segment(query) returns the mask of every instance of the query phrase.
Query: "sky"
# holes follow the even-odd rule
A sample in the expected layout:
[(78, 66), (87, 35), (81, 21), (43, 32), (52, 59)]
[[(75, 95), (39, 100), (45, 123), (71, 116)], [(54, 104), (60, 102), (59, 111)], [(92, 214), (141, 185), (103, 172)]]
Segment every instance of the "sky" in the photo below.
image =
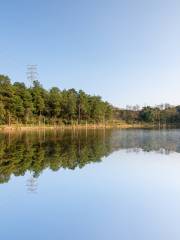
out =
[(164, 103), (180, 104), (180, 22), (180, 0), (71, 0), (33, 0), (29, 1), (21, 0), (0, 0), (0, 74), (8, 75), (13, 82), (18, 81), (29, 84), (26, 75), (28, 64), (38, 64), (38, 79), (46, 89), (56, 86), (62, 89), (69, 88), (82, 89), (90, 94), (100, 95), (104, 99), (116, 106), (121, 107), (128, 105), (152, 105)]

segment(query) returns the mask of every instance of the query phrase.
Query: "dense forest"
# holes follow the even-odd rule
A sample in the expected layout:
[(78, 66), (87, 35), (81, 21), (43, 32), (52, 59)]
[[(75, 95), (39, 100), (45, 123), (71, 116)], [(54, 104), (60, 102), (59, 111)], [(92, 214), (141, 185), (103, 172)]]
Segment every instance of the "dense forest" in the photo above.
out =
[(104, 122), (110, 120), (112, 116), (113, 107), (107, 102), (102, 101), (101, 96), (91, 96), (87, 94), (81, 90), (77, 92), (75, 89), (63, 90), (62, 91), (56, 87), (51, 88), (49, 91), (45, 90), (38, 81), (34, 81), (32, 87), (26, 87), (24, 83), (14, 82), (16, 83), (12, 84), (8, 76), (0, 75), (0, 124), (10, 124), (14, 123), (33, 124), (63, 124), (71, 124), (88, 122), (89, 123), (95, 123)]
[(148, 106), (141, 108), (138, 106), (130, 107), (130, 106), (125, 109), (116, 108), (107, 102), (102, 100), (100, 96), (92, 96), (81, 90), (77, 92), (75, 89), (61, 90), (56, 87), (52, 87), (49, 91), (43, 88), (43, 87), (38, 81), (34, 81), (31, 87), (28, 87), (23, 83), (18, 82), (12, 83), (8, 76), (0, 75), (0, 125), (9, 124), (7, 125), (16, 124), (48, 124), (52, 125), (73, 124), (78, 124), (91, 123), (95, 124), (100, 123), (123, 123), (134, 124), (145, 123), (157, 125), (159, 126), (176, 124), (180, 123), (180, 106), (172, 106), (168, 104), (164, 104), (153, 107)]

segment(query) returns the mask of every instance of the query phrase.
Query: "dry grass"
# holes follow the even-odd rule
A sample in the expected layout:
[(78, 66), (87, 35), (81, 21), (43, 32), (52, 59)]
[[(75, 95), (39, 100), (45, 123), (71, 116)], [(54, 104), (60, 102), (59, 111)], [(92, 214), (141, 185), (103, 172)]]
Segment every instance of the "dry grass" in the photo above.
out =
[(28, 131), (51, 130), (55, 130), (74, 129), (106, 129), (115, 128), (119, 129), (138, 128), (149, 128), (156, 127), (151, 124), (129, 124), (121, 122), (120, 123), (104, 124), (92, 124), (68, 125), (15, 125), (17, 124), (11, 125), (4, 125), (0, 126), (0, 131), (6, 131), (4, 132), (15, 131)]

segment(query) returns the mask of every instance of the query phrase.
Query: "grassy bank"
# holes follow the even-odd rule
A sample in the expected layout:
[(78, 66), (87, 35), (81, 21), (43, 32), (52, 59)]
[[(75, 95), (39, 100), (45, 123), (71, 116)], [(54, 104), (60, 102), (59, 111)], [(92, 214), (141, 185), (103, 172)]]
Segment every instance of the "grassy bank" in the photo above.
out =
[[(20, 124), (6, 125), (1, 125), (0, 127), (0, 131), (22, 131), (47, 130), (55, 130), (74, 129), (114, 129), (128, 129), (132, 128), (136, 129), (153, 128), (159, 128), (159, 126), (152, 124), (139, 123), (135, 124), (121, 123), (113, 123), (109, 124), (88, 124), (70, 125), (24, 125)], [(168, 126), (161, 126), (161, 128), (165, 128)]]

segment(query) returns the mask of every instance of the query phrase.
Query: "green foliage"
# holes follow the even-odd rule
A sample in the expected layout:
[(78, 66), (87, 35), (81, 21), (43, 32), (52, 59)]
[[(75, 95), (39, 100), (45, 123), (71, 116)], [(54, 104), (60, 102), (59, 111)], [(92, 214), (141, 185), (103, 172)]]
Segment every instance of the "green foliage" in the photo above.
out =
[(49, 113), (51, 117), (55, 117), (56, 118), (60, 117), (61, 112), (61, 108), (62, 98), (61, 93), (59, 89), (55, 87), (54, 87), (50, 90), (49, 94), (48, 107), (48, 113)]
[(32, 99), (33, 97), (34, 112), (36, 115), (41, 116), (45, 109), (45, 101), (46, 93), (45, 91), (38, 81), (34, 81), (33, 84), (33, 88), (31, 89)]
[(64, 90), (62, 91), (56, 87), (51, 88), (49, 91), (45, 90), (38, 81), (34, 81), (32, 87), (28, 88), (24, 83), (16, 82), (12, 84), (8, 76), (0, 75), (0, 124), (9, 124), (15, 123), (32, 124), (39, 124), (43, 123), (48, 124), (56, 124), (99, 123), (105, 123), (112, 120), (121, 121), (132, 124), (137, 123), (144, 123), (162, 126), (170, 124), (180, 124), (180, 106), (173, 107), (168, 104), (161, 105), (154, 107), (147, 106), (141, 109), (137, 105), (133, 107), (129, 106), (125, 109), (119, 109), (114, 107), (107, 102), (103, 101), (100, 96), (93, 96), (86, 94), (83, 90), (77, 91), (74, 89)]
[(147, 106), (149, 107), (144, 107), (140, 113), (140, 118), (145, 122), (154, 122), (155, 116), (154, 111), (151, 107)]
[(153, 124), (158, 126), (175, 125), (179, 125), (180, 123), (180, 106), (175, 107), (168, 104), (163, 104), (165, 105), (161, 105), (154, 107), (152, 107), (148, 106), (141, 109), (139, 107), (135, 109), (134, 107), (128, 107), (128, 109), (122, 110), (116, 109), (115, 111), (115, 115), (117, 119), (121, 119), (129, 123), (144, 123)]
[(66, 121), (70, 123), (71, 123), (72, 120), (76, 120), (78, 116), (77, 115), (77, 92), (73, 89), (69, 89), (68, 91), (64, 90), (62, 93), (62, 118)]
[(91, 122), (103, 122), (112, 118), (113, 112), (113, 107), (109, 104), (107, 102), (103, 102), (99, 96), (91, 96), (87, 94), (81, 90), (78, 92), (74, 89), (65, 90), (61, 91), (56, 87), (51, 88), (50, 91), (45, 90), (38, 81), (33, 81), (33, 87), (27, 88), (24, 83), (16, 82), (12, 85), (8, 76), (0, 75), (0, 124), (23, 123), (32, 123), (36, 124), (39, 123), (58, 124), (64, 122), (65, 124)]
[[(24, 83), (19, 83), (17, 82), (13, 84), (14, 88), (14, 90), (16, 98), (20, 98), (21, 99), (15, 101), (19, 101), (19, 106), (17, 106), (17, 107), (21, 113), (19, 116), (17, 115), (18, 119), (19, 117), (23, 123), (27, 123), (32, 115), (33, 109), (32, 95), (31, 94), (29, 90), (30, 89), (27, 89)], [(17, 103), (18, 105), (18, 102)]]
[(5, 111), (4, 106), (2, 101), (0, 101), (0, 124), (3, 124), (5, 120)]
[(78, 106), (77, 105), (78, 111), (78, 118), (79, 122), (82, 120), (86, 120), (86, 121), (90, 119), (90, 107), (89, 100), (90, 96), (86, 94), (86, 93), (81, 90), (80, 90), (78, 94), (78, 98), (77, 102)]

